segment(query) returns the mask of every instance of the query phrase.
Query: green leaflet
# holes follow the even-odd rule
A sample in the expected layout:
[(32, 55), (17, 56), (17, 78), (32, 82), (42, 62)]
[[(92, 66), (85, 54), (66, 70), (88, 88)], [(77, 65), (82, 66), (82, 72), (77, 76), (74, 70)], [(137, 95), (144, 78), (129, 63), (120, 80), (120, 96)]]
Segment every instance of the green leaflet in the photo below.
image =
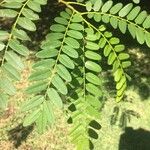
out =
[(95, 14), (90, 14), (90, 13), (86, 16), (90, 19), (92, 19), (94, 15)]
[(1, 77), (0, 82), (0, 87), (6, 94), (10, 95), (14, 95), (16, 92), (16, 90), (12, 82), (8, 79), (4, 77)]
[(9, 77), (17, 81), (19, 81), (21, 78), (20, 72), (14, 67), (10, 64), (9, 63), (5, 63), (2, 67), (2, 68), (4, 71), (5, 72), (6, 72)]
[(93, 9), (95, 11), (99, 11), (102, 5), (102, 1), (100, 0), (96, 0), (94, 4)]
[(121, 97), (117, 96), (116, 98), (116, 102), (120, 102), (122, 100), (123, 96), (119, 96)]
[(50, 41), (52, 40), (46, 40), (46, 41), (42, 43), (41, 48), (46, 50), (48, 49), (51, 50), (49, 49), (53, 49), (57, 48), (61, 46), (61, 42), (58, 40)]
[(110, 39), (110, 43), (113, 44), (117, 44), (121, 41), (117, 38), (114, 37)]
[(124, 61), (123, 63), (122, 61), (122, 66), (123, 68), (127, 68), (127, 67), (131, 66), (131, 62), (129, 61)]
[(64, 18), (60, 17), (57, 17), (54, 19), (55, 21), (56, 22), (63, 25), (68, 25), (68, 21)]
[(70, 73), (69, 72), (66, 68), (67, 67), (62, 66), (64, 65), (59, 64), (58, 66), (57, 64), (57, 70), (56, 68), (58, 75), (59, 73), (59, 76), (68, 82), (71, 82), (72, 78)]
[(77, 51), (71, 47), (66, 45), (64, 47), (63, 45), (62, 51), (69, 56), (73, 58), (78, 58), (78, 56), (79, 56)]
[(70, 19), (70, 15), (65, 11), (62, 11), (60, 14), (60, 16), (66, 19)]
[(41, 58), (47, 58), (54, 57), (58, 55), (58, 50), (56, 49), (49, 49), (45, 50), (45, 49), (41, 51), (40, 50), (37, 54), (36, 52), (36, 57)]
[(117, 101), (118, 103), (118, 100), (121, 100), (123, 94), (127, 86), (126, 84), (122, 84), (124, 85), (121, 87), (122, 88), (117, 91), (117, 98), (118, 96)]
[(111, 17), (110, 19), (110, 23), (115, 30), (118, 26), (118, 19), (114, 17)]
[(27, 6), (31, 9), (36, 12), (41, 12), (41, 8), (40, 4), (35, 1), (29, 1), (27, 4)]
[(126, 77), (124, 76), (123, 75), (118, 83), (117, 82), (116, 88), (117, 90), (121, 88), (125, 83), (126, 81)]
[(118, 25), (120, 30), (124, 35), (126, 33), (127, 25), (127, 23), (125, 21), (121, 20), (119, 20), (119, 24)]
[(35, 72), (30, 75), (28, 79), (31, 81), (37, 81), (46, 79), (50, 77), (51, 73), (51, 71), (50, 70), (46, 68), (47, 69), (43, 69)]
[(28, 111), (36, 107), (39, 107), (44, 101), (45, 100), (43, 96), (42, 95), (38, 95), (38, 96), (33, 97), (28, 100), (22, 105), (21, 110), (22, 111)]
[(36, 119), (36, 125), (37, 129), (40, 134), (44, 133), (45, 129), (46, 131), (47, 123), (47, 116), (45, 110), (45, 109), (42, 104), (41, 112), (40, 116)]
[[(89, 148), (88, 144), (89, 146), (89, 140), (83, 137), (81, 139), (81, 136), (78, 140), (77, 144), (78, 144), (77, 146), (77, 150), (88, 149)], [(82, 141), (82, 142), (81, 143), (81, 141)]]
[(71, 9), (67, 8), (65, 10), (69, 15), (73, 15), (71, 14), (73, 13)]
[(145, 40), (144, 37), (144, 33), (142, 29), (138, 28), (136, 28), (136, 36), (137, 40), (140, 44), (144, 44)]
[[(20, 2), (21, 3), (26, 1), (24, 0), (13, 0), (16, 2)], [(5, 2), (8, 2), (9, 3), (13, 1), (9, 0), (5, 0)]]
[(102, 70), (100, 66), (94, 62), (90, 61), (88, 61), (85, 63), (85, 67), (90, 70), (96, 72), (101, 72), (101, 70)]
[(86, 34), (88, 35), (84, 38), (89, 41), (86, 42), (91, 41), (95, 41), (99, 39), (100, 38), (99, 34), (95, 34), (91, 33), (90, 34)]
[(10, 34), (6, 31), (2, 30), (0, 30), (0, 41), (4, 41), (8, 39), (9, 35)]
[(74, 69), (75, 66), (73, 62), (67, 55), (63, 54), (59, 56), (61, 57), (59, 59), (60, 63), (61, 63), (65, 66), (70, 69)]
[(37, 120), (41, 113), (40, 114), (40, 109), (37, 109), (35, 110), (29, 114), (29, 115), (25, 117), (23, 124), (24, 127), (28, 126), (35, 122)]
[(104, 49), (104, 56), (106, 57), (110, 54), (111, 50), (112, 49), (110, 45), (106, 45)]
[(23, 28), (30, 31), (36, 31), (36, 27), (34, 23), (29, 19), (24, 17), (20, 17), (18, 20), (18, 25), (19, 25)]
[(116, 45), (114, 48), (116, 52), (119, 52), (124, 51), (125, 47), (124, 45)]
[(52, 80), (52, 84), (55, 86), (58, 91), (64, 95), (66, 95), (68, 92), (67, 88), (65, 84), (61, 78), (57, 75), (55, 75)]
[(83, 31), (84, 29), (83, 25), (82, 25), (78, 23), (71, 23), (69, 27), (71, 29), (76, 30)]
[(51, 33), (47, 34), (46, 39), (49, 40), (56, 40), (63, 39), (63, 35), (64, 37), (63, 33), (59, 33), (53, 32), (55, 33)]
[[(79, 143), (81, 142), (79, 141), (85, 138), (84, 137), (83, 135), (85, 134), (85, 130), (84, 132), (83, 127), (82, 125), (75, 124), (73, 129), (75, 129), (71, 132), (70, 136), (72, 137), (71, 140), (73, 143), (78, 144), (79, 144), (79, 145), (77, 146), (82, 147), (80, 146), (84, 144), (82, 142), (80, 145)], [(82, 134), (81, 135), (81, 133), (82, 133)], [(85, 141), (84, 143), (85, 144)], [(84, 146), (85, 146), (85, 145), (84, 145)]]
[(81, 15), (79, 14), (75, 14), (73, 17), (73, 19), (71, 21), (76, 23), (84, 21), (83, 20), (83, 19)]
[(15, 18), (17, 15), (18, 14), (17, 11), (9, 9), (0, 9), (0, 17), (13, 18)]
[(101, 85), (101, 81), (100, 78), (92, 73), (88, 72), (90, 73), (86, 73), (86, 79), (91, 83), (97, 85)]
[(99, 30), (102, 32), (106, 31), (106, 26), (105, 25), (101, 25), (100, 27), (99, 25)]
[(89, 94), (89, 95), (86, 96), (86, 101), (92, 106), (96, 108), (98, 108), (102, 105), (98, 97), (97, 99), (96, 97)]
[(94, 14), (94, 19), (96, 22), (100, 22), (102, 17), (100, 14)]
[(85, 47), (88, 49), (93, 50), (99, 50), (99, 45), (93, 42), (91, 42), (87, 41), (87, 43)]
[(118, 56), (120, 60), (124, 60), (129, 58), (129, 54), (125, 53), (120, 53)]
[(142, 24), (145, 19), (147, 16), (147, 12), (146, 11), (142, 11), (142, 13), (141, 11), (135, 20), (135, 23), (138, 24)]
[(110, 17), (107, 15), (103, 15), (102, 17), (102, 21), (105, 23), (109, 23)]
[(116, 57), (115, 53), (113, 52), (111, 52), (108, 58), (108, 64), (110, 65), (115, 61)]
[(99, 54), (92, 51), (86, 51), (85, 54), (86, 57), (93, 60), (101, 60), (101, 56)]
[(89, 0), (86, 4), (86, 9), (87, 11), (91, 11), (92, 9), (92, 4)]
[(73, 30), (69, 30), (67, 33), (67, 35), (73, 38), (78, 39), (82, 39), (83, 38), (83, 34), (82, 36), (81, 32)]
[(141, 0), (133, 0), (134, 3), (138, 4), (140, 1)]
[(73, 48), (78, 49), (80, 46), (79, 42), (73, 38), (72, 37), (68, 37), (64, 39), (66, 40), (64, 42), (69, 46)]
[(86, 90), (90, 93), (96, 96), (102, 96), (102, 93), (101, 93), (99, 88), (94, 85), (90, 83), (89, 83), (87, 84), (86, 85)]
[(47, 88), (47, 82), (43, 81), (39, 81), (35, 83), (30, 86), (26, 89), (26, 93), (29, 94), (36, 94), (41, 92)]
[(112, 33), (110, 32), (105, 31), (107, 32), (104, 33), (105, 37), (110, 38), (112, 37)]
[(120, 64), (120, 60), (118, 60), (116, 59), (113, 64), (113, 72), (114, 72), (119, 68)]
[[(99, 119), (100, 118), (100, 113), (95, 108), (89, 105), (88, 107), (86, 108), (86, 113), (92, 117), (94, 117), (95, 119)], [(93, 89), (93, 92), (96, 91)], [(92, 87), (91, 87), (92, 88)], [(94, 88), (94, 87), (93, 88)]]
[(49, 101), (44, 101), (43, 104), (43, 110), (44, 110), (47, 117), (47, 123), (51, 125), (53, 123), (54, 123), (55, 118), (54, 113), (53, 107), (52, 103), (48, 100)]
[(119, 16), (121, 17), (125, 17), (130, 11), (132, 9), (133, 5), (134, 4), (130, 3), (128, 4), (122, 8), (119, 12)]
[(141, 9), (138, 5), (137, 7), (133, 8), (127, 16), (127, 19), (130, 20), (134, 20), (137, 16), (139, 13)]
[(5, 58), (7, 61), (8, 62), (15, 68), (16, 68), (21, 71), (22, 70), (24, 69), (24, 65), (21, 60), (19, 56), (18, 58), (18, 54), (17, 56), (13, 51), (7, 51), (5, 57)]
[(150, 46), (150, 33), (145, 33), (145, 37), (144, 35), (146, 43), (148, 46), (149, 48)]
[(123, 6), (123, 4), (121, 3), (119, 3), (115, 5), (110, 9), (110, 13), (112, 14), (115, 14), (119, 12)]
[(65, 26), (59, 24), (55, 24), (50, 27), (50, 28), (52, 31), (59, 32), (65, 32), (66, 30)]
[(99, 42), (99, 46), (100, 48), (104, 48), (106, 43), (106, 39), (105, 38), (101, 38)]
[(14, 36), (19, 39), (22, 40), (26, 40), (30, 41), (31, 39), (30, 38), (25, 31), (18, 29), (14, 29), (12, 32), (13, 36)]
[(5, 110), (7, 107), (8, 102), (8, 98), (9, 98), (7, 94), (1, 93), (0, 94), (0, 108), (1, 110)]
[(112, 37), (112, 33), (110, 32), (106, 32), (108, 31), (104, 32), (104, 36), (108, 38), (111, 38)]
[(32, 68), (36, 70), (41, 69), (48, 69), (46, 68), (50, 69), (54, 66), (55, 62), (55, 60), (53, 59), (44, 59), (46, 60), (41, 60), (33, 64)]
[(147, 29), (148, 28), (150, 28), (150, 14), (145, 20), (143, 23), (143, 27)]
[(30, 55), (29, 54), (29, 52), (28, 48), (21, 44), (20, 44), (18, 40), (13, 40), (13, 39), (9, 41), (9, 47), (10, 47), (15, 51), (21, 55), (26, 56)]
[(31, 20), (38, 20), (39, 18), (39, 16), (31, 10), (26, 8), (24, 8), (22, 12), (23, 15), (27, 18)]
[(136, 27), (134, 25), (130, 24), (128, 24), (128, 29), (132, 37), (135, 38), (136, 36)]
[(5, 44), (4, 43), (0, 41), (0, 51), (1, 51), (5, 48)]
[(121, 78), (123, 73), (122, 70), (122, 69), (118, 68), (114, 74), (114, 78), (117, 83)]
[(113, 1), (110, 0), (108, 1), (102, 6), (101, 11), (104, 12), (108, 12), (112, 5), (113, 5)]
[[(77, 133), (75, 132), (79, 133), (79, 131), (84, 131), (81, 129), (83, 129), (82, 125), (77, 123), (74, 125), (74, 127), (69, 134), (69, 135), (73, 136)], [(81, 102), (80, 101), (80, 103), (81, 103)], [(73, 119), (73, 116), (72, 117)], [(73, 140), (73, 139), (72, 138), (72, 140)]]
[(46, 5), (47, 4), (47, 0), (39, 0), (41, 1), (37, 0), (34, 0), (34, 2), (39, 3), (41, 5)]
[(47, 94), (49, 98), (54, 104), (56, 107), (61, 108), (63, 107), (63, 104), (61, 98), (57, 92), (54, 88), (50, 88), (47, 90)]
[(12, 8), (17, 9), (22, 7), (22, 3), (18, 2), (7, 2), (9, 3), (5, 3), (0, 6), (7, 8)]

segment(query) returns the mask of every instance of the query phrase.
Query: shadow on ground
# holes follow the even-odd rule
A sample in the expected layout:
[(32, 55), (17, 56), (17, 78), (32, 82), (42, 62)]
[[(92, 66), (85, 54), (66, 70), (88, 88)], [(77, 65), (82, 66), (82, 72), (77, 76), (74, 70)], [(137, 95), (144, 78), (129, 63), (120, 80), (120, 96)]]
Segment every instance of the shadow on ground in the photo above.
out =
[(135, 130), (131, 127), (127, 127), (126, 129), (125, 127), (125, 132), (120, 136), (119, 149), (120, 150), (150, 150), (150, 131), (147, 131), (141, 128)]
[(8, 130), (8, 134), (9, 140), (13, 142), (14, 143), (14, 147), (17, 148), (21, 145), (22, 142), (26, 140), (29, 135), (33, 130), (33, 125), (31, 126), (25, 127), (24, 128), (22, 124), (19, 125), (13, 129), (12, 128), (9, 132)]

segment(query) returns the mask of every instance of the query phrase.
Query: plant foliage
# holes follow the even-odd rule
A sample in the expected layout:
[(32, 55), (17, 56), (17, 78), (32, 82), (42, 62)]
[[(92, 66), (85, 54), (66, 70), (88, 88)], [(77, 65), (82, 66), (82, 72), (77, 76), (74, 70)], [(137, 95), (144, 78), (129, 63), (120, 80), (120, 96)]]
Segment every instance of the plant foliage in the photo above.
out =
[[(100, 128), (100, 110), (102, 106), (103, 91), (102, 88), (102, 76), (101, 71), (103, 70), (102, 61), (105, 56), (107, 60), (107, 64), (112, 66), (112, 74), (114, 77), (114, 81), (116, 84), (116, 101), (120, 102), (124, 95), (125, 90), (127, 87), (127, 82), (130, 78), (126, 70), (131, 64), (130, 57), (126, 50), (125, 46), (121, 42), (114, 34), (108, 30), (108, 24), (112, 25), (112, 28), (120, 30), (121, 34), (130, 33), (133, 39), (136, 39), (139, 44), (145, 44), (150, 48), (150, 33), (148, 29), (150, 28), (150, 17), (145, 10), (143, 12), (139, 6), (134, 6), (132, 2), (124, 6), (122, 3), (114, 3), (111, 0), (104, 2), (100, 0), (90, 0), (86, 1), (82, 0), (77, 0), (77, 2), (70, 2), (59, 0), (59, 2), (65, 5), (66, 9), (59, 13), (61, 14), (54, 19), (54, 23), (51, 25), (50, 30), (45, 39), (41, 44), (40, 49), (36, 54), (37, 60), (32, 67), (32, 72), (29, 78), (31, 85), (25, 90), (31, 97), (22, 106), (20, 110), (27, 113), (23, 123), (24, 126), (28, 126), (35, 123), (39, 132), (42, 133), (51, 125), (55, 122), (54, 109), (63, 109), (67, 107), (67, 111), (73, 125), (70, 135), (72, 142), (76, 144), (78, 150), (89, 149), (89, 145), (93, 134), (95, 134), (97, 139), (97, 132)], [(41, 5), (47, 4), (47, 0), (14, 0), (13, 2), (10, 0), (3, 0), (0, 4), (0, 17), (7, 18), (12, 18), (14, 21), (13, 25), (10, 31), (0, 30), (0, 65), (1, 63), (0, 72), (1, 70), (0, 79), (0, 107), (2, 108), (6, 107), (9, 96), (14, 95), (16, 90), (12, 82), (20, 80), (20, 74), (24, 67), (24, 65), (21, 58), (29, 56), (30, 50), (25, 46), (25, 41), (31, 42), (28, 32), (36, 32), (36, 28), (35, 21), (39, 19), (38, 13), (41, 12)], [(98, 125), (97, 126), (93, 126), (93, 122)], [(82, 10), (78, 8), (83, 7)]]

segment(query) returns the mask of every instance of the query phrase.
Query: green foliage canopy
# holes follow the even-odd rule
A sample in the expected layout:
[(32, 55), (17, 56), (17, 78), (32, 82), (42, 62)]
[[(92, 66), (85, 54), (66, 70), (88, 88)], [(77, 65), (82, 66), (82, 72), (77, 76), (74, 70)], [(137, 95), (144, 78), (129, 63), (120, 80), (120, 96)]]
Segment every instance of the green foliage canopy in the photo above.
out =
[[(90, 0), (86, 1), (82, 0), (77, 0), (77, 2), (67, 2), (63, 0), (59, 0), (59, 2), (65, 5), (66, 9), (60, 13), (60, 15), (55, 18), (53, 24), (50, 28), (50, 31), (47, 35), (45, 40), (41, 44), (40, 49), (36, 54), (37, 60), (32, 67), (32, 72), (29, 78), (31, 85), (26, 89), (26, 93), (32, 96), (21, 106), (21, 111), (28, 113), (24, 120), (23, 125), (27, 126), (35, 123), (39, 132), (42, 133), (46, 130), (48, 126), (53, 124), (55, 121), (54, 109), (65, 109), (68, 105), (67, 110), (73, 124), (73, 127), (70, 135), (72, 142), (76, 144), (78, 150), (89, 149), (90, 132), (97, 134), (97, 129), (90, 124), (94, 121), (96, 124), (100, 124), (100, 109), (102, 105), (103, 90), (102, 89), (102, 78), (101, 71), (104, 69), (100, 62), (103, 61), (103, 57), (107, 57), (107, 64), (112, 66), (112, 72), (116, 86), (116, 101), (120, 102), (124, 95), (125, 90), (127, 87), (127, 80), (131, 78), (125, 70), (131, 65), (131, 61), (129, 59), (129, 54), (125, 51), (125, 47), (115, 35), (106, 28), (108, 23), (115, 29), (119, 29), (122, 34), (124, 34), (128, 31), (134, 40), (135, 38), (139, 44), (145, 44), (150, 48), (150, 33), (148, 30), (150, 27), (150, 17), (146, 11), (141, 11), (141, 8), (130, 3), (124, 6), (120, 3), (115, 4), (110, 0), (104, 3), (100, 0)], [(13, 83), (20, 80), (21, 71), (25, 68), (21, 58), (23, 57), (27, 58), (30, 52), (24, 41), (32, 42), (27, 32), (36, 32), (36, 28), (35, 21), (39, 19), (39, 14), (41, 11), (41, 5), (46, 5), (48, 0), (14, 0), (13, 2), (10, 0), (3, 0), (0, 4), (0, 17), (14, 19), (14, 22), (10, 32), (0, 29), (0, 103), (0, 108), (5, 108), (9, 97), (15, 94), (16, 90)], [(84, 7), (84, 11), (78, 11), (74, 5)], [(72, 111), (71, 106), (76, 109)], [(93, 21), (96, 23), (91, 23)]]

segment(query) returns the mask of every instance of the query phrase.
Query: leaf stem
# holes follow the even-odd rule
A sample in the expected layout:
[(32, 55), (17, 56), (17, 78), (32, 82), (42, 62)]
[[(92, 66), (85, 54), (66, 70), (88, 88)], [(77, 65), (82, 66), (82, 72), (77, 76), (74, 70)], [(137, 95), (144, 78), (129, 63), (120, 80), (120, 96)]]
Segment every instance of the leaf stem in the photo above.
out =
[(86, 7), (86, 5), (81, 3), (75, 2), (67, 2), (70, 6), (70, 4), (73, 5), (78, 5)]
[[(49, 81), (47, 89), (49, 88), (52, 82), (52, 80), (54, 77), (56, 72), (56, 68), (61, 54), (63, 46), (64, 46), (64, 43), (67, 33), (68, 30), (71, 22), (71, 20), (74, 14), (74, 12), (73, 12), (68, 23), (68, 26), (66, 27), (66, 31), (65, 31), (63, 39), (61, 43), (62, 43), (60, 48), (59, 51), (59, 52), (56, 59), (55, 64), (52, 70), (52, 74)], [(46, 93), (45, 96), (46, 98)]]
[(129, 24), (131, 24), (139, 28), (145, 32), (146, 33), (150, 33), (146, 30), (144, 30), (146, 29), (142, 27), (137, 24), (126, 19), (119, 16), (114, 15), (106, 13), (100, 12), (83, 12), (79, 14), (84, 15), (93, 14), (106, 15), (110, 17), (117, 18), (119, 20), (121, 20), (128, 23)]
[(20, 8), (20, 12), (19, 12), (17, 17), (14, 23), (8, 38), (8, 41), (5, 48), (3, 58), (1, 64), (1, 66), (3, 66), (5, 59), (6, 52), (7, 52), (9, 47), (9, 43), (13, 36), (12, 32), (14, 31), (17, 25), (19, 19), (21, 15), (24, 8), (30, 0), (27, 0), (23, 5), (21, 9)]
[(85, 62), (85, 48), (84, 47), (82, 48), (83, 54), (83, 83), (84, 97), (84, 101), (86, 101), (86, 75)]
[[(82, 17), (84, 22), (88, 25), (87, 26), (91, 27), (92, 28), (97, 31), (97, 32), (101, 34), (101, 35), (106, 41), (110, 46), (113, 51), (114, 52), (117, 59), (120, 63), (120, 67), (124, 75), (125, 75), (125, 73), (121, 65), (120, 59), (118, 57), (113, 47), (108, 40), (104, 35), (101, 31), (100, 33), (100, 30), (99, 30), (93, 25), (84, 18)], [(69, 3), (62, 0), (59, 1), (65, 4), (66, 4), (67, 8), (68, 7), (77, 13), (82, 14), (80, 15), (87, 14), (88, 14), (88, 12), (86, 13), (82, 13), (76, 10), (71, 6), (68, 4)]]
[(125, 73), (122, 67), (121, 62), (117, 55), (115, 50), (111, 44), (102, 32), (101, 32), (94, 26), (86, 20), (84, 18), (84, 22), (89, 25), (94, 29), (101, 34), (101, 35), (106, 41), (109, 45), (115, 54), (115, 55), (117, 59), (120, 63), (120, 67), (124, 75), (125, 75)]
[[(122, 67), (121, 62), (115, 50), (109, 41), (101, 31), (99, 30), (93, 25), (84, 18), (83, 19), (83, 15), (82, 17), (83, 21), (83, 22), (87, 24), (87, 26), (91, 27), (92, 28), (100, 34), (106, 41), (111, 48), (114, 53), (116, 58), (119, 63), (119, 66), (122, 71), (123, 74), (126, 79), (126, 73), (125, 73), (123, 68)], [(59, 1), (64, 4), (69, 8), (75, 12), (82, 15), (86, 14), (90, 13), (88, 12), (84, 12), (82, 13), (76, 10), (70, 5), (69, 6), (69, 2), (66, 2), (62, 0)], [(122, 19), (124, 18), (119, 18)]]

